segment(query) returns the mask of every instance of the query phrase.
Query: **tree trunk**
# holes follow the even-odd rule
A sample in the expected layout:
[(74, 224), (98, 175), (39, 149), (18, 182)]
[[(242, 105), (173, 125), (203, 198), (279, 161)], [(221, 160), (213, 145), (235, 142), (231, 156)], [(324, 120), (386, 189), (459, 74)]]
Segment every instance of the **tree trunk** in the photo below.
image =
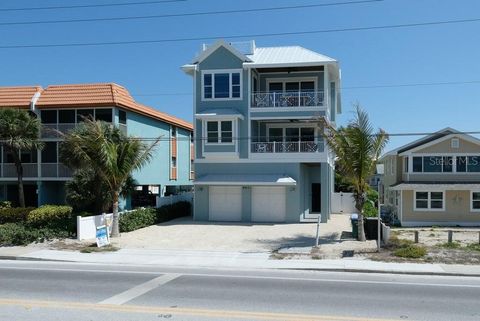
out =
[(365, 233), (364, 228), (364, 223), (363, 208), (362, 201), (360, 200), (356, 200), (355, 202), (355, 206), (358, 213), (358, 222), (357, 220), (358, 228), (358, 235), (357, 240), (362, 242), (366, 241)]
[(25, 198), (24, 194), (23, 177), (23, 168), (20, 159), (19, 155), (14, 152), (12, 153), (13, 155), (17, 173), (18, 185), (18, 194), (19, 206), (21, 207), (25, 207)]
[(116, 190), (113, 194), (113, 217), (112, 228), (112, 232), (111, 236), (113, 237), (117, 237), (120, 235), (119, 228), (119, 215), (118, 211), (119, 205), (119, 194)]

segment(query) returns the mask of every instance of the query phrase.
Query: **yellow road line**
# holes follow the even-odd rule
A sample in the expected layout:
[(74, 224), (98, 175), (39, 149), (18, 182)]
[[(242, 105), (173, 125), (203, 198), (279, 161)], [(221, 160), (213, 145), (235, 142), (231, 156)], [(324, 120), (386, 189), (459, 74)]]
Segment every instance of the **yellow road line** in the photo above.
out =
[(299, 321), (393, 321), (393, 319), (379, 319), (345, 316), (308, 315), (302, 314), (278, 313), (263, 312), (228, 310), (201, 309), (191, 308), (181, 308), (159, 307), (128, 305), (117, 305), (103, 304), (85, 303), (61, 301), (22, 300), (15, 299), (0, 299), (0, 306), (21, 306), (27, 308), (35, 307), (39, 308), (60, 309), (94, 310), (101, 311), (121, 312), (134, 313), (185, 315), (214, 318), (236, 318), (243, 319), (266, 320)]

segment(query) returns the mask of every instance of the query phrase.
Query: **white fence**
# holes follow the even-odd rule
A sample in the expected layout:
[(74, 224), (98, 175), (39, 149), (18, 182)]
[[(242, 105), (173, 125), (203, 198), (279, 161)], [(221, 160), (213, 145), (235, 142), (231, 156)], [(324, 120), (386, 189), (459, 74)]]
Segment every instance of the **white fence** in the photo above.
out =
[(156, 202), (156, 206), (157, 208), (165, 205), (171, 205), (175, 203), (185, 201), (190, 203), (193, 204), (193, 192), (188, 192), (176, 195), (172, 195), (163, 197), (158, 197), (157, 195)]
[[(111, 222), (113, 218), (113, 213), (104, 214), (95, 216), (84, 217), (77, 216), (77, 240), (90, 240), (96, 238), (96, 229), (98, 226), (107, 225), (109, 229), (109, 235), (111, 232), (111, 224), (105, 224)], [(157, 197), (156, 202), (156, 207), (160, 207), (166, 205), (171, 205), (178, 202), (185, 201), (189, 202), (193, 205), (193, 193), (191, 192), (176, 195), (172, 195), (165, 197)], [(121, 215), (130, 211), (124, 211), (119, 213)]]
[(353, 193), (345, 193), (341, 192), (339, 193), (332, 193), (331, 201), (332, 213), (356, 213), (355, 204), (353, 196)]

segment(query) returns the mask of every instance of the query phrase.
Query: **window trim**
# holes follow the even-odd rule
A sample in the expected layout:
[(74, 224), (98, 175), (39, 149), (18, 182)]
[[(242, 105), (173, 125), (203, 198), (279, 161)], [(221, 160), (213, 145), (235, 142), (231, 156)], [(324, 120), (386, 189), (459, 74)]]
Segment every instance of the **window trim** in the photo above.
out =
[[(210, 70), (201, 70), (201, 101), (220, 101), (243, 100), (243, 69), (214, 69)], [(221, 98), (215, 98), (215, 74), (222, 74), (225, 73), (229, 74), (229, 97)], [(207, 74), (212, 74), (212, 98), (205, 98), (205, 94), (204, 75)], [(240, 97), (232, 97), (233, 92), (232, 87), (233, 86), (232, 81), (232, 74), (239, 73), (240, 81), (239, 85), (240, 87)]]
[[(426, 212), (444, 212), (446, 207), (445, 205), (446, 191), (442, 190), (433, 190), (429, 191), (421, 190), (414, 190), (413, 193), (414, 193), (413, 198), (413, 210), (421, 212), (421, 211)], [(431, 205), (432, 200), (431, 195), (432, 192), (435, 193), (437, 192), (442, 193), (442, 208), (432, 208)], [(428, 207), (426, 208), (417, 208), (417, 193), (427, 193), (428, 197), (427, 199), (427, 203)]]
[[(203, 121), (203, 128), (205, 140), (204, 143), (205, 146), (233, 146), (236, 144), (235, 139), (235, 135), (237, 126), (236, 124), (236, 120), (232, 119), (214, 119), (216, 120), (211, 119), (207, 119)], [(221, 123), (223, 122), (230, 122), (232, 125), (232, 142), (221, 142), (222, 136)], [(217, 142), (208, 142), (208, 123), (211, 122), (216, 122), (218, 127), (217, 128)]]
[[(480, 209), (474, 209), (473, 206), (473, 193), (480, 193), (480, 190), (470, 190), (470, 212), (480, 212)], [(478, 202), (480, 202), (480, 200), (475, 200)]]

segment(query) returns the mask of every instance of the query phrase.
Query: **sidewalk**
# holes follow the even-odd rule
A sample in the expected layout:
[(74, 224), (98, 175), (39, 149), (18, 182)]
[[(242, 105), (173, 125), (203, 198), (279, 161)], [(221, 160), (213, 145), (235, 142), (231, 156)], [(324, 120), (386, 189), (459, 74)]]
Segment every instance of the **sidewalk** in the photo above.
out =
[(233, 268), (244, 269), (297, 269), (331, 271), (365, 272), (374, 273), (393, 273), (427, 275), (480, 276), (480, 266), (476, 265), (419, 264), (415, 263), (392, 263), (353, 259), (317, 260), (280, 260), (270, 259), (270, 252), (249, 252), (205, 251), (168, 250), (122, 249), (116, 252), (90, 253), (82, 253), (74, 251), (65, 251), (45, 249), (36, 250), (26, 253), (25, 249), (19, 248), (16, 254), (13, 248), (8, 253), (0, 247), (0, 258), (26, 260), (48, 260), (91, 263), (112, 264), (149, 265), (155, 266), (176, 267)]

